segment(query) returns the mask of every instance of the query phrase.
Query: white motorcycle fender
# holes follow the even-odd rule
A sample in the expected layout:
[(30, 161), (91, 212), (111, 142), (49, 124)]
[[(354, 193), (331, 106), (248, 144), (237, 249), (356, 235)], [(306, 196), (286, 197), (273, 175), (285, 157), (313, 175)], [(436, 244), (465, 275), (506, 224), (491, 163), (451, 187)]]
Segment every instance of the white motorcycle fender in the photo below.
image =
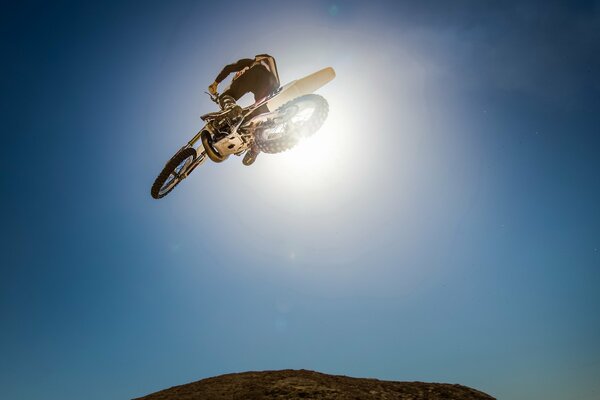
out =
[(335, 78), (335, 72), (333, 68), (328, 67), (323, 69), (298, 80), (293, 81), (282, 88), (280, 93), (275, 96), (266, 103), (269, 111), (273, 111), (289, 101), (301, 96), (312, 93)]

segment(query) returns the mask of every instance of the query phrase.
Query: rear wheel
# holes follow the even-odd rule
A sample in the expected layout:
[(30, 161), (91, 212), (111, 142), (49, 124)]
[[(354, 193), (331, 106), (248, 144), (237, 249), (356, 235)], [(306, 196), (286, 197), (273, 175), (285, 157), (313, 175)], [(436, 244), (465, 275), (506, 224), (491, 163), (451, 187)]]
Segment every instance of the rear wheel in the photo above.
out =
[[(195, 149), (190, 147), (186, 147), (177, 152), (167, 163), (152, 185), (151, 192), (151, 196), (156, 199), (159, 199), (165, 196), (173, 190), (187, 175), (190, 171), (190, 168), (195, 161), (197, 162), (196, 158), (197, 154)], [(200, 157), (204, 157), (203, 153)]]
[(321, 127), (328, 115), (328, 102), (321, 96), (313, 94), (309, 94), (297, 98), (286, 103), (277, 110), (282, 117), (282, 121), (271, 127), (266, 128), (258, 132), (255, 139), (256, 145), (262, 152), (269, 153), (278, 153), (289, 149), (295, 146), (299, 140), (312, 135)]

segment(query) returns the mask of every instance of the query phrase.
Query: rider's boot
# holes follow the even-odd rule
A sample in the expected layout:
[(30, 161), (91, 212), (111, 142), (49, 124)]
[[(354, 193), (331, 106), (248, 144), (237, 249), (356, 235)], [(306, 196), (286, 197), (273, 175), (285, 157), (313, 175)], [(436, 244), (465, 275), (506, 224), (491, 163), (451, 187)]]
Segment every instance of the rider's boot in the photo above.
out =
[(228, 95), (222, 95), (219, 99), (219, 104), (222, 110), (227, 111), (229, 117), (230, 115), (232, 119), (241, 116), (242, 112), (242, 108), (238, 105), (233, 97)]
[(253, 145), (246, 153), (242, 161), (244, 165), (248, 166), (252, 165), (255, 161), (260, 152), (256, 145)]

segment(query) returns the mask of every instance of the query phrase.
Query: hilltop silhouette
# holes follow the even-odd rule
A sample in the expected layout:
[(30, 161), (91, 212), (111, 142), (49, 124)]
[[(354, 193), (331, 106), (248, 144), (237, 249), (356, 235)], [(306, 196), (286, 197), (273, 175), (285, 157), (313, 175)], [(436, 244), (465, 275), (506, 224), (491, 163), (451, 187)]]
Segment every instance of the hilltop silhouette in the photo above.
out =
[(355, 378), (344, 376), (331, 375), (305, 370), (282, 370), (276, 371), (249, 372), (230, 374), (209, 378), (164, 390), (140, 398), (137, 400), (248, 400), (269, 399), (288, 400), (297, 399), (376, 400), (385, 399), (389, 400), (404, 399), (418, 400), (422, 399), (433, 400), (494, 400), (491, 396), (471, 388), (457, 384), (385, 381), (375, 379)]

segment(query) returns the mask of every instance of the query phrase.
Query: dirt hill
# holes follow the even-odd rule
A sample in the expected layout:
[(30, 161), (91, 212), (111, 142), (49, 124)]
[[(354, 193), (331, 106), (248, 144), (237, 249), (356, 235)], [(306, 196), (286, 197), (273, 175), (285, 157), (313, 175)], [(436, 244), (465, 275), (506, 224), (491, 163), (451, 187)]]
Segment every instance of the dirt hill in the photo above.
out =
[(394, 399), (418, 400), (422, 399), (433, 400), (462, 400), (495, 399), (489, 395), (467, 387), (455, 384), (411, 382), (382, 381), (375, 379), (354, 378), (343, 376), (330, 375), (304, 370), (282, 370), (278, 371), (248, 372), (231, 374), (214, 377), (160, 391), (140, 398), (146, 400), (218, 400), (297, 399), (376, 400), (390, 400)]

